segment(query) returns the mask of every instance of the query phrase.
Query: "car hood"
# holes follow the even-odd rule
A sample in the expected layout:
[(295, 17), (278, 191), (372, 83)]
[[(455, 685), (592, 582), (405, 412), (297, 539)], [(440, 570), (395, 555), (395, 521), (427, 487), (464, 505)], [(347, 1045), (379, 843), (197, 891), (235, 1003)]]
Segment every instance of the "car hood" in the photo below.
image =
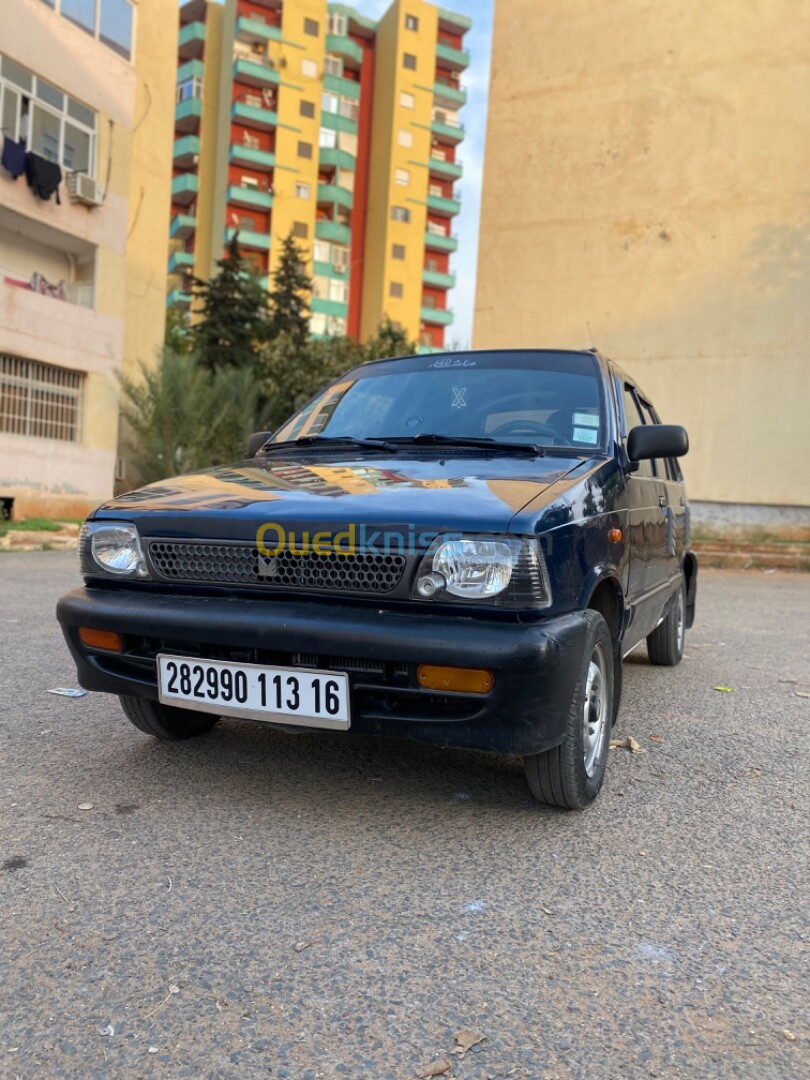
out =
[(558, 455), (535, 459), (453, 453), (446, 456), (407, 455), (329, 456), (318, 454), (272, 457), (180, 476), (149, 485), (101, 505), (95, 517), (135, 521), (143, 535), (252, 540), (261, 524), (277, 522), (288, 530), (308, 528), (337, 529), (351, 523), (379, 528), (411, 526), (422, 531), (506, 531), (514, 515), (571, 471), (582, 467), (582, 460)]

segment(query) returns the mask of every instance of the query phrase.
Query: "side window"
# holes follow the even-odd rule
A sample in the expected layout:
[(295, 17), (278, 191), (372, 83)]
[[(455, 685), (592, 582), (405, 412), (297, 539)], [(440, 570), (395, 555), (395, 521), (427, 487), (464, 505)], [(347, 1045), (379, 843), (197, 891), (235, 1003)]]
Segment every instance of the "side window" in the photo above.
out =
[[(665, 459), (666, 477), (669, 481), (678, 482), (683, 482), (683, 476), (677, 459), (674, 458), (670, 459)], [(653, 406), (650, 409), (655, 423), (659, 424), (662, 423), (661, 418)]]
[[(624, 384), (623, 391), (623, 397), (626, 425), (625, 436), (635, 426), (648, 422), (643, 415), (634, 390), (629, 384)], [(635, 475), (640, 477), (655, 478), (655, 473), (652, 461), (643, 459), (638, 465)]]

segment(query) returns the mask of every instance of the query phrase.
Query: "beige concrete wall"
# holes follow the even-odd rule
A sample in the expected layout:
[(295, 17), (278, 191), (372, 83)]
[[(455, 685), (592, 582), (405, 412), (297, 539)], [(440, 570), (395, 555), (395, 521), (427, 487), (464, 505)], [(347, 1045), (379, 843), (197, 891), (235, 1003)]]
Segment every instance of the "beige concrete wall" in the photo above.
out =
[(805, 0), (714, 0), (617, 0), (609, 6), (582, 0), (497, 0), (474, 335), (474, 346), (596, 346), (622, 363), (652, 396), (664, 418), (688, 426), (693, 448), (683, 465), (693, 500), (810, 507), (810, 303), (810, 203), (810, 4)]

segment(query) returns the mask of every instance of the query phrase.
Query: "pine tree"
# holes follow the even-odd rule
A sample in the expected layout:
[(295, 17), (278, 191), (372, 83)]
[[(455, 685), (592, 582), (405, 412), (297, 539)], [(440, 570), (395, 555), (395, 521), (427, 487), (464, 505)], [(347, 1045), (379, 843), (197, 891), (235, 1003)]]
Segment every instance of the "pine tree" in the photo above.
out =
[(208, 281), (196, 277), (192, 278), (192, 289), (200, 317), (191, 328), (195, 351), (202, 366), (214, 371), (224, 367), (254, 368), (258, 344), (268, 337), (267, 295), (253, 266), (241, 254), (237, 232), (228, 243), (224, 256), (217, 261), (218, 272)]
[(284, 239), (279, 264), (273, 275), (273, 287), (269, 294), (270, 316), (270, 339), (285, 335), (297, 346), (303, 346), (309, 336), (309, 312), (313, 283), (306, 271), (305, 256), (290, 232)]

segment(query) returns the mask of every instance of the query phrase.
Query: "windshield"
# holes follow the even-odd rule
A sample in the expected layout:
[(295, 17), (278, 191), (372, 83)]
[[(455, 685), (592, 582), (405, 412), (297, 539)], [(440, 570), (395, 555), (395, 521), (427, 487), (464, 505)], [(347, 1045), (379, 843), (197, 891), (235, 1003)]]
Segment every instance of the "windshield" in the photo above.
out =
[(525, 443), (590, 451), (598, 450), (605, 443), (605, 415), (596, 359), (588, 354), (518, 353), (474, 353), (417, 356), (371, 364), (355, 369), (325, 390), (274, 434), (271, 444), (305, 437), (409, 439), (427, 434), (482, 438), (511, 443)]

